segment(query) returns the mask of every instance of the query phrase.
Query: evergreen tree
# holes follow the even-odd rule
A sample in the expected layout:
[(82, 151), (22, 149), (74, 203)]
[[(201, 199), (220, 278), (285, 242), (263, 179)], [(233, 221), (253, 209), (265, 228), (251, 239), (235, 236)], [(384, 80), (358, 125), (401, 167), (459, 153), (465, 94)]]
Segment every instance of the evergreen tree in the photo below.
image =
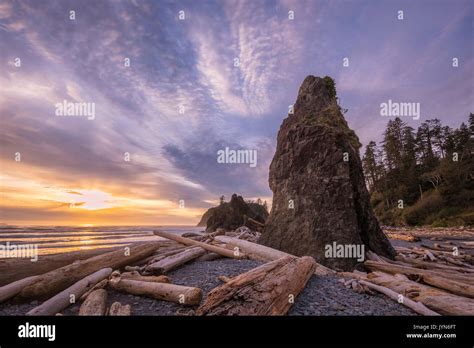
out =
[(366, 173), (369, 189), (372, 190), (376, 189), (377, 183), (377, 163), (376, 159), (377, 147), (376, 143), (374, 141), (370, 141), (366, 147), (364, 157), (363, 155), (362, 163), (365, 174)]
[(474, 136), (474, 114), (472, 113), (470, 113), (469, 119), (469, 123), (470, 135), (473, 136)]
[(441, 123), (439, 119), (435, 119), (431, 120), (426, 121), (429, 125), (430, 130), (432, 138), (432, 143), (433, 151), (434, 155), (438, 158), (444, 158), (444, 136)]
[(402, 163), (402, 129), (407, 125), (398, 117), (393, 120), (389, 120), (387, 127), (384, 133), (383, 147), (385, 154), (385, 159), (387, 166), (390, 171), (397, 168), (400, 168)]
[(409, 126), (405, 126), (403, 129), (403, 136), (402, 141), (403, 145), (402, 164), (401, 170), (399, 174), (399, 179), (402, 186), (401, 189), (400, 194), (405, 203), (410, 204), (414, 203), (418, 199), (421, 194), (419, 188), (419, 177), (416, 155), (416, 142), (413, 128)]
[(403, 145), (403, 155), (402, 153), (403, 166), (404, 168), (416, 166), (417, 162), (416, 161), (416, 142), (412, 127), (406, 126), (403, 129), (402, 141)]
[(455, 150), (455, 142), (454, 133), (452, 129), (448, 126), (446, 126), (442, 128), (443, 140), (444, 138), (443, 148), (445, 155), (444, 157), (451, 157), (453, 153)]
[[(464, 220), (468, 225), (473, 224), (474, 194), (474, 114), (470, 113), (467, 125), (463, 122), (458, 129), (453, 129), (448, 126), (443, 126), (439, 119), (428, 120), (422, 123), (416, 131), (398, 118), (388, 121), (380, 147), (373, 140), (366, 146), (362, 162), (375, 211), (383, 223), (391, 224), (401, 222), (400, 218), (410, 224), (439, 223), (452, 219), (457, 223)], [(397, 202), (401, 199), (409, 209), (397, 210)], [(421, 200), (422, 204), (414, 204)]]
[(437, 162), (433, 149), (433, 130), (429, 121), (426, 121), (421, 124), (417, 131), (416, 138), (417, 150), (419, 157), (421, 165), (425, 168), (424, 170), (428, 171), (436, 166)]

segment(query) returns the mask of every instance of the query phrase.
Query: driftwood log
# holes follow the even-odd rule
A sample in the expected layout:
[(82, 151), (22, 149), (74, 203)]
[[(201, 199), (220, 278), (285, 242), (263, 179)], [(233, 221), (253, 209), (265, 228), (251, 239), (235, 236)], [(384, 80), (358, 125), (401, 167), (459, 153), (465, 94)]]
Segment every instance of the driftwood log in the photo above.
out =
[(205, 261), (212, 261), (223, 258), (223, 256), (219, 254), (211, 252), (210, 253), (206, 253), (206, 254), (201, 256), (196, 259), (196, 262)]
[(144, 259), (139, 262), (141, 266), (137, 269), (140, 273), (141, 272), (140, 270), (144, 271), (147, 265), (157, 262), (167, 257), (178, 253), (187, 249), (192, 248), (191, 246), (185, 246), (187, 247), (180, 248), (180, 250), (167, 251), (167, 252), (160, 253), (156, 253), (151, 256)]
[(129, 305), (123, 305), (119, 302), (114, 302), (110, 307), (108, 314), (110, 316), (130, 316), (131, 314), (131, 306)]
[(422, 275), (422, 281), (427, 284), (431, 285), (438, 288), (446, 290), (454, 294), (467, 297), (474, 298), (474, 286), (469, 284), (464, 283), (446, 278), (442, 273), (440, 276), (428, 274), (424, 274), (426, 275)]
[(218, 280), (223, 281), (221, 282), (226, 283), (230, 281), (232, 279), (227, 277), (228, 276), (220, 275), (222, 276), (218, 276)]
[(249, 258), (260, 261), (265, 261), (265, 262), (277, 260), (283, 257), (292, 255), (278, 250), (251, 242), (244, 240), (232, 237), (226, 236), (216, 236), (215, 240), (222, 243), (225, 243), (229, 249), (233, 249), (235, 247), (239, 247)]
[(90, 293), (82, 304), (79, 311), (79, 316), (102, 316), (106, 314), (107, 291), (103, 289), (97, 289)]
[(80, 301), (84, 301), (89, 295), (92, 292), (98, 289), (103, 289), (107, 286), (108, 282), (108, 279), (105, 279), (99, 282), (89, 290), (83, 294), (80, 298)]
[(280, 259), (267, 263), (231, 279), (227, 282), (211, 291), (203, 304), (197, 310), (196, 315), (285, 315), (297, 296), (305, 286), (307, 282), (315, 271), (316, 263), (312, 257), (305, 257), (299, 258), (287, 256)]
[(442, 276), (450, 280), (456, 281), (472, 285), (474, 285), (474, 279), (471, 275), (457, 274), (450, 272), (444, 272), (442, 273), (438, 270), (436, 271), (421, 269), (403, 265), (387, 263), (378, 262), (369, 260), (364, 262), (364, 265), (368, 268), (372, 270), (376, 270), (381, 271), (388, 273), (395, 274), (416, 275), (421, 276), (425, 275), (432, 276)]
[(179, 303), (185, 305), (195, 305), (199, 304), (202, 298), (202, 290), (198, 288), (165, 283), (159, 283), (139, 281), (127, 279), (113, 278), (109, 282), (112, 288), (118, 291), (140, 296), (145, 296), (161, 300)]
[(178, 253), (167, 257), (149, 265), (145, 269), (145, 274), (163, 274), (168, 272), (182, 265), (203, 255), (206, 253), (206, 250), (200, 247), (195, 247)]
[(27, 315), (55, 315), (74, 302), (73, 300), (78, 299), (89, 289), (102, 280), (107, 278), (111, 274), (112, 270), (111, 268), (104, 268), (82, 279), (63, 291), (28, 312)]
[[(265, 262), (277, 260), (281, 258), (286, 256), (290, 256), (294, 257), (296, 256), (272, 248), (251, 242), (244, 240), (230, 237), (226, 236), (216, 236), (215, 239), (220, 242), (225, 243), (231, 247), (236, 246), (240, 248), (249, 258), (260, 261), (265, 261)], [(324, 275), (335, 274), (336, 272), (320, 264), (316, 263), (315, 275)]]
[(428, 250), (426, 250), (424, 251), (426, 255), (429, 259), (431, 261), (436, 261), (436, 257), (433, 254), (433, 253)]
[(33, 283), (25, 287), (17, 296), (21, 299), (46, 299), (63, 290), (87, 276), (103, 268), (111, 268), (116, 269), (151, 255), (159, 246), (160, 242), (147, 242), (134, 245), (100, 255), (84, 260), (82, 260), (38, 276)]
[(0, 287), (0, 303), (1, 303), (13, 297), (23, 290), (26, 287), (32, 284), (37, 281), (38, 276), (32, 276), (19, 280), (15, 281), (12, 283)]
[(122, 279), (126, 279), (142, 281), (147, 282), (167, 283), (171, 283), (169, 277), (161, 275), (159, 276), (144, 276), (140, 275), (137, 271), (134, 271), (130, 272), (125, 272), (119, 275)]
[(154, 231), (155, 235), (175, 241), (182, 244), (189, 245), (198, 246), (208, 251), (216, 253), (230, 258), (241, 259), (245, 258), (245, 255), (239, 251), (240, 252), (235, 252), (227, 249), (205, 243), (182, 237), (178, 235), (161, 231)]
[[(404, 298), (402, 304), (407, 307), (419, 314), (427, 316), (439, 316), (440, 314), (428, 308), (420, 302), (416, 302), (408, 298)], [(368, 287), (369, 288), (381, 293), (394, 300), (398, 302), (399, 298), (399, 294), (392, 290), (383, 286), (374, 284), (370, 282), (363, 280), (359, 280), (359, 283)]]
[(245, 224), (246, 225), (254, 229), (254, 230), (261, 231), (259, 232), (263, 231), (263, 230), (265, 226), (264, 224), (250, 217), (248, 217)]
[(131, 272), (136, 271), (140, 272), (143, 268), (143, 266), (126, 266), (124, 267), (125, 271)]
[(438, 313), (445, 315), (474, 315), (474, 300), (469, 298), (463, 297), (426, 285), (409, 280), (406, 276), (400, 274), (392, 275), (380, 272), (373, 272), (367, 275), (370, 282), (386, 287), (414, 301), (423, 303), (427, 307)]
[[(67, 265), (79, 260), (83, 260), (118, 249), (119, 247), (114, 247), (112, 248), (103, 248), (70, 252), (50, 255), (41, 255), (36, 262), (31, 262), (30, 258), (10, 258), (0, 259), (0, 286), (1, 286), (36, 275), (40, 275)], [(160, 243), (164, 244), (165, 240)]]
[(427, 262), (422, 260), (410, 258), (398, 255), (394, 259), (405, 264), (410, 264), (422, 269), (441, 270), (457, 272), (462, 273), (474, 273), (474, 269), (463, 267), (446, 265), (435, 262)]

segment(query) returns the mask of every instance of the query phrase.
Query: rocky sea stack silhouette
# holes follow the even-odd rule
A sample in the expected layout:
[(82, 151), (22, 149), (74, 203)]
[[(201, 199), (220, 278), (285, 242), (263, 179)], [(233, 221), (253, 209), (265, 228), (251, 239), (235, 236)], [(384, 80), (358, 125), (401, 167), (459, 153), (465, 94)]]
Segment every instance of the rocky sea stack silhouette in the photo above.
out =
[(335, 269), (352, 270), (361, 260), (346, 254), (328, 258), (327, 250), (336, 246), (348, 251), (353, 247), (358, 247), (366, 252), (370, 250), (382, 256), (393, 258), (395, 251), (381, 229), (371, 207), (369, 194), (366, 187), (359, 152), (360, 144), (357, 136), (348, 126), (338, 105), (334, 81), (329, 77), (322, 78), (308, 75), (301, 85), (293, 111), (283, 122), (278, 133), (277, 149), (270, 167), (269, 182), (273, 195), (272, 209), (259, 243), (299, 256), (308, 255), (312, 256), (320, 263)]
[(206, 226), (206, 232), (213, 232), (218, 228), (222, 228), (228, 231), (230, 231), (247, 224), (248, 217), (262, 224), (264, 224), (268, 216), (268, 212), (264, 206), (257, 203), (249, 203), (244, 201), (243, 197), (234, 193), (231, 198), (230, 202), (225, 202), (216, 207), (208, 209), (197, 226)]

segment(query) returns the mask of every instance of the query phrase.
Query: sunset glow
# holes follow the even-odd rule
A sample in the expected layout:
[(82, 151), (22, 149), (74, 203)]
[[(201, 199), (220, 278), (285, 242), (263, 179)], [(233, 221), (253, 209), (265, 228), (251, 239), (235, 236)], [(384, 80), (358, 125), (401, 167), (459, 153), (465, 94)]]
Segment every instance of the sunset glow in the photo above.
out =
[(113, 207), (113, 203), (111, 195), (107, 193), (95, 190), (80, 190), (76, 191), (71, 191), (74, 193), (68, 192), (67, 194), (71, 196), (79, 196), (74, 198), (71, 198), (70, 203), (73, 206), (77, 207), (78, 209), (95, 210), (104, 209)]

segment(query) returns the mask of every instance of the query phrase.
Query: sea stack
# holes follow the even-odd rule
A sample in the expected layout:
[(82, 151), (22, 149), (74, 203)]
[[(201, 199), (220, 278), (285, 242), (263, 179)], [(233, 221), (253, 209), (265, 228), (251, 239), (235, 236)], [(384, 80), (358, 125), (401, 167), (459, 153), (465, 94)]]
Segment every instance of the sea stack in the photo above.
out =
[(362, 262), (360, 252), (366, 253), (370, 250), (382, 256), (394, 258), (395, 252), (388, 239), (381, 229), (372, 209), (359, 155), (360, 142), (354, 131), (349, 128), (338, 106), (334, 81), (329, 77), (307, 76), (301, 85), (293, 110), (283, 122), (278, 133), (277, 148), (270, 167), (269, 184), (273, 194), (272, 209), (259, 243), (299, 256), (313, 256), (318, 262), (334, 269), (345, 270), (352, 270)]
[(201, 225), (206, 225), (206, 232), (213, 232), (218, 228), (222, 228), (228, 231), (234, 230), (241, 226), (248, 225), (250, 228), (253, 225), (249, 224), (248, 217), (263, 225), (268, 217), (268, 212), (265, 206), (257, 203), (250, 203), (244, 201), (243, 197), (234, 193), (231, 198), (230, 202), (222, 202), (219, 206), (211, 208), (204, 214), (198, 226)]

